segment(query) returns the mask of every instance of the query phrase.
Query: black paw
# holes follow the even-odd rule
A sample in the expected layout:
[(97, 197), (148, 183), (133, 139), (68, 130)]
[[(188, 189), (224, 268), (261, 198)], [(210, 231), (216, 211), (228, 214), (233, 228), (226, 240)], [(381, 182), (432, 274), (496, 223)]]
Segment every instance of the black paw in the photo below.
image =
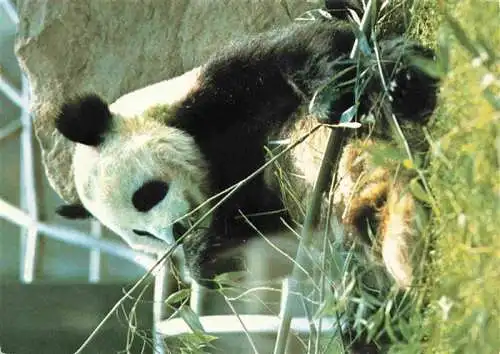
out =
[(407, 120), (417, 122), (425, 123), (435, 109), (437, 97), (437, 92), (438, 82), (415, 67), (408, 67), (398, 71), (390, 84), (390, 93), (393, 99), (392, 107), (395, 114), (399, 119)]
[(413, 64), (413, 58), (422, 58), (430, 60), (434, 60), (434, 51), (414, 43), (405, 43), (403, 39), (395, 41), (388, 41), (382, 48), (382, 58), (389, 58), (392, 64), (388, 64), (386, 68), (386, 74), (388, 74), (388, 88), (392, 98), (392, 105), (393, 111), (397, 118), (421, 123), (425, 123), (434, 110), (436, 105), (438, 86), (438, 80), (430, 76)]

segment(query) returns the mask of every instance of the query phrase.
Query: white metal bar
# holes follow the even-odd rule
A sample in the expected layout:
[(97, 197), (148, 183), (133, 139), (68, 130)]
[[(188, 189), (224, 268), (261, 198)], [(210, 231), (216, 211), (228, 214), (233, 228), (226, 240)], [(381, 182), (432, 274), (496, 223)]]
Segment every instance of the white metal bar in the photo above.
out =
[(0, 0), (0, 4), (4, 9), (7, 14), (13, 23), (17, 26), (19, 23), (19, 18), (16, 10), (10, 0)]
[(0, 141), (9, 137), (21, 131), (22, 127), (22, 123), (20, 121), (16, 120), (11, 122), (0, 128)]
[[(89, 256), (89, 283), (96, 283), (100, 281), (101, 275), (101, 252), (99, 248), (91, 248)], [(98, 220), (92, 219), (90, 223), (91, 223), (90, 228), (90, 234), (96, 239), (102, 239), (102, 228), (101, 224)]]
[(166, 353), (162, 334), (158, 331), (157, 326), (165, 317), (165, 306), (164, 302), (167, 298), (169, 270), (169, 263), (167, 259), (163, 263), (155, 273), (154, 295), (153, 310), (153, 330), (154, 352), (156, 354), (162, 354)]
[(198, 314), (199, 316), (202, 312), (203, 308), (202, 307), (203, 303), (203, 299), (207, 291), (207, 289), (203, 287), (198, 284), (193, 280), (191, 283), (190, 305), (190, 306), (194, 313)]
[[(21, 121), (23, 128), (21, 135), (21, 159), (22, 181), (21, 188), (23, 188), (23, 197), (22, 202), (28, 213), (35, 221), (38, 217), (38, 212), (36, 192), (35, 163), (33, 148), (32, 122), (28, 107), (30, 95), (29, 88), (29, 83), (25, 75), (22, 75), (22, 90)], [(38, 242), (39, 240), (36, 223), (29, 226), (23, 233), (24, 239), (25, 237), (23, 262), (21, 263), (23, 267), (22, 274), (22, 281), (28, 283), (33, 282), (36, 271)]]
[[(29, 224), (25, 227), (21, 227), (19, 234), (20, 245), (19, 254), (20, 263), (19, 274), (19, 280), (26, 282), (30, 282), (25, 279), (25, 267), (26, 263), (25, 259), (26, 253), (26, 248), (28, 235)], [(22, 167), (23, 163), (22, 162), (22, 151), (20, 151), (21, 157), (20, 171), (20, 175), (19, 182), (20, 180), (19, 191), (19, 195), (20, 207), (24, 212), (27, 208), (26, 203), (26, 195), (24, 187), (25, 181), (25, 176), (26, 171)]]
[(22, 109), (24, 104), (22, 96), (20, 92), (1, 76), (0, 77), (0, 92), (4, 93), (9, 100), (10, 100), (15, 104)]
[[(275, 334), (278, 330), (280, 323), (280, 319), (278, 316), (266, 315), (214, 315), (210, 316), (200, 316), (199, 319), (206, 332), (210, 334), (220, 334), (243, 333), (245, 329), (251, 333), (266, 333)], [(174, 318), (156, 324), (156, 328), (163, 336), (174, 336), (188, 333), (192, 333), (192, 331), (182, 318)], [(308, 317), (297, 317), (291, 319), (291, 330), (300, 334), (309, 334), (310, 326)], [(337, 319), (332, 317), (323, 317), (322, 323), (321, 333), (332, 333), (338, 330)], [(318, 325), (318, 320), (314, 320), (315, 325)]]
[(0, 198), (0, 217), (4, 218), (9, 221), (21, 226), (29, 226), (34, 223), (39, 231), (48, 237), (70, 244), (86, 248), (99, 248), (102, 252), (131, 261), (139, 265), (148, 270), (156, 263), (156, 259), (150, 255), (132, 250), (127, 246), (119, 242), (102, 239), (96, 239), (87, 235), (87, 234), (76, 230), (60, 226), (48, 224), (34, 220), (24, 211), (16, 207)]

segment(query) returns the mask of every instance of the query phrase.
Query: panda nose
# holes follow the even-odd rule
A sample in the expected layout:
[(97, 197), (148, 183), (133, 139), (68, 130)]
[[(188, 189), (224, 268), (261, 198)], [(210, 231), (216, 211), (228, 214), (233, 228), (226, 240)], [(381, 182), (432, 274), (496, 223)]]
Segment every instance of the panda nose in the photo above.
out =
[(177, 241), (178, 240), (190, 229), (184, 225), (180, 222), (175, 222), (177, 223), (174, 223), (172, 231), (174, 239)]

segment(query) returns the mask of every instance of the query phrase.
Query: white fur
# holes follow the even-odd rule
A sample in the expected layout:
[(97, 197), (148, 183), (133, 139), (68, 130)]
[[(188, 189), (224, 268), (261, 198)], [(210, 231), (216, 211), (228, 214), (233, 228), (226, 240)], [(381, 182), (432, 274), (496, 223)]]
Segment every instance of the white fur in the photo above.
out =
[(196, 87), (201, 71), (202, 67), (197, 67), (177, 77), (159, 82), (131, 92), (122, 96), (109, 106), (112, 113), (118, 114), (124, 117), (131, 117), (140, 115), (149, 108), (157, 105), (166, 104), (172, 104), (181, 100), (192, 90)]
[[(161, 253), (173, 242), (172, 225), (192, 209), (205, 201), (207, 197), (203, 192), (206, 176), (205, 164), (197, 148), (193, 139), (180, 130), (166, 126), (154, 120), (141, 117), (145, 110), (159, 104), (169, 104), (182, 99), (196, 84), (201, 68), (197, 68), (181, 76), (132, 92), (120, 98), (110, 106), (113, 116), (113, 124), (112, 131), (108, 133), (103, 144), (96, 148), (76, 143), (73, 166), (77, 191), (84, 206), (106, 226), (119, 235), (133, 248), (149, 252)], [(168, 184), (169, 188), (166, 197), (146, 213), (135, 209), (132, 202), (133, 193), (145, 183), (152, 180), (160, 180)], [(133, 229), (146, 231), (154, 235), (158, 240), (133, 233)], [(189, 201), (193, 201), (197, 205), (191, 205)]]

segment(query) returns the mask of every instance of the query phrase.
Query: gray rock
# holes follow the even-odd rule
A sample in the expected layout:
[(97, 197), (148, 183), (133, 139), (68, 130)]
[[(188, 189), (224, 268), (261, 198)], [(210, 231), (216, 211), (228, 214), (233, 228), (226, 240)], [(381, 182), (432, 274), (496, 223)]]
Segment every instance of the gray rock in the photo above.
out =
[(59, 106), (64, 99), (74, 94), (91, 91), (98, 93), (109, 102), (132, 90), (173, 77), (203, 63), (209, 55), (233, 38), (291, 22), (293, 18), (308, 10), (319, 6), (320, 0), (254, 0), (250, 1), (232, 0), (151, 0), (141, 1), (140, 5), (134, 1), (83, 0), (19, 0), (20, 32), (16, 47), (18, 57), (31, 82), (33, 89), (33, 111), (35, 115), (35, 131), (42, 149), (42, 156), (47, 176), (53, 188), (66, 202), (77, 202), (78, 198), (73, 181), (71, 165), (73, 144), (60, 135), (54, 128), (54, 120)]

